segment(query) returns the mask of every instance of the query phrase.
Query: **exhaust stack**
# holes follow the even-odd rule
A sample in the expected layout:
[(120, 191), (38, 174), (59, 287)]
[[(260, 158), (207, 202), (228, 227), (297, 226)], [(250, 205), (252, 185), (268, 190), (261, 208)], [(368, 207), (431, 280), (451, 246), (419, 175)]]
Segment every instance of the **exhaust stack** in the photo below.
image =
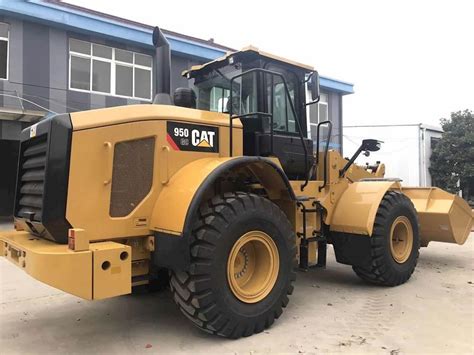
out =
[(171, 52), (169, 43), (161, 31), (159, 27), (155, 27), (152, 34), (153, 43), (155, 50), (154, 68), (155, 86), (156, 95), (153, 101), (154, 104), (163, 104), (170, 105), (172, 104), (171, 97), (171, 79), (170, 75), (171, 71)]

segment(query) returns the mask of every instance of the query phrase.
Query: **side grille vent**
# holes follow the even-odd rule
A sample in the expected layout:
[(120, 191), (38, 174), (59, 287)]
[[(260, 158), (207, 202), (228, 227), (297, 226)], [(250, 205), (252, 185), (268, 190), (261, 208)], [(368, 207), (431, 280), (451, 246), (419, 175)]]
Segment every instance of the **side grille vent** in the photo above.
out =
[(19, 184), (20, 184), (19, 191), (18, 210), (17, 215), (24, 218), (34, 221), (41, 221), (43, 209), (43, 196), (45, 179), (47, 154), (47, 136), (42, 136), (28, 141), (28, 146), (24, 150), (20, 159)]
[(72, 227), (66, 218), (67, 195), (72, 134), (72, 126), (70, 114), (61, 114), (44, 118), (33, 126), (24, 129), (20, 135), (20, 150), (16, 186), (14, 214), (18, 226), (37, 236), (64, 244), (68, 243), (68, 230)]
[(128, 141), (118, 142), (115, 146), (113, 168), (111, 193), (110, 212), (110, 217), (123, 217), (131, 213), (146, 196), (151, 189), (153, 178), (155, 139), (154, 137), (149, 137)]

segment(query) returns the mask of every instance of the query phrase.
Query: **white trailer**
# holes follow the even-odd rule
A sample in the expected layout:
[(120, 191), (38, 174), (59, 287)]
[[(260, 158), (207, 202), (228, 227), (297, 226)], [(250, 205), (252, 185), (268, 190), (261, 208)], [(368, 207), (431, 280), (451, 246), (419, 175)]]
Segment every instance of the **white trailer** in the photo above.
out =
[(430, 126), (423, 124), (401, 124), (397, 125), (375, 125), (343, 126), (343, 153), (345, 157), (350, 157), (357, 150), (362, 140), (370, 138), (379, 140), (384, 142), (378, 152), (372, 152), (369, 158), (361, 154), (356, 162), (361, 165), (368, 163), (372, 164), (379, 161), (386, 165), (385, 177), (398, 177), (402, 179), (405, 186), (432, 186), (432, 180), (428, 169), (430, 165), (430, 158), (433, 145), (441, 138), (443, 132), (441, 128)]

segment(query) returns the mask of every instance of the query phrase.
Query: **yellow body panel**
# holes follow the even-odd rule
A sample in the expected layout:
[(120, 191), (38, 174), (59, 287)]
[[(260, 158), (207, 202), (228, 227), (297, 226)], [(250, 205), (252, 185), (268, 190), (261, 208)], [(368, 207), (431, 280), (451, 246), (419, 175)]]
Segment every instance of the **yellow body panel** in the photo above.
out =
[(91, 244), (91, 249), (94, 255), (93, 270), (94, 277), (93, 280), (93, 299), (102, 299), (127, 294), (131, 292), (131, 247), (129, 246), (113, 242), (101, 242)]
[(234, 158), (205, 158), (194, 161), (188, 164), (177, 172), (163, 188), (156, 201), (151, 218), (150, 229), (175, 234), (179, 234), (182, 232), (187, 212), (190, 204), (197, 190), (204, 180), (218, 167), (222, 164)]
[[(84, 229), (90, 241), (148, 235), (152, 226), (149, 222), (157, 200), (163, 188), (177, 171), (187, 165), (204, 158), (218, 159), (229, 156), (229, 128), (221, 125), (228, 122), (228, 116), (224, 114), (188, 109), (172, 106), (148, 105), (136, 105), (117, 108), (111, 108), (71, 114), (73, 129), (66, 214), (67, 220), (76, 228)], [(130, 214), (124, 217), (112, 218), (109, 213), (111, 194), (114, 145), (118, 142), (145, 137), (155, 137), (155, 148), (152, 186), (148, 194), (134, 209)], [(166, 139), (166, 120), (213, 125), (219, 126), (219, 153), (213, 153), (178, 151), (171, 149)], [(242, 132), (240, 122), (235, 121), (233, 153), (237, 156), (242, 156)], [(136, 224), (137, 218), (146, 218), (146, 223)], [(158, 208), (166, 208), (168, 201)]]
[[(384, 164), (380, 164), (377, 169), (376, 171), (372, 172), (367, 171), (363, 166), (358, 166), (360, 165), (353, 164), (347, 171), (345, 175), (350, 181), (358, 181), (362, 179), (373, 178), (383, 178), (385, 173), (385, 166)], [(344, 164), (346, 162), (345, 158), (344, 160)]]
[[(208, 124), (226, 127), (228, 131), (229, 121), (229, 114), (192, 109), (169, 105), (142, 104), (140, 105), (132, 105), (115, 107), (85, 111), (70, 113), (74, 131), (88, 129), (96, 127), (115, 125), (132, 122), (144, 121), (167, 120), (172, 120), (200, 124)], [(236, 119), (233, 123), (234, 128), (242, 128), (240, 121)], [(222, 147), (228, 150), (228, 145)]]
[(43, 239), (37, 238), (26, 232), (18, 232), (14, 230), (10, 231), (0, 232), (0, 240), (4, 245), (7, 252), (5, 256), (17, 266), (21, 268), (34, 278), (44, 283), (79, 297), (89, 300), (93, 298), (92, 287), (92, 251), (88, 251), (74, 252), (68, 249), (68, 245), (57, 244)]
[[(59, 244), (36, 237), (27, 232), (12, 231), (0, 232), (0, 242), (4, 251), (3, 255), (17, 266), (39, 281), (79, 297), (90, 300), (107, 298), (126, 294), (131, 292), (131, 250), (129, 246), (113, 242), (106, 242), (92, 243), (89, 250), (75, 252), (69, 249), (67, 244)], [(106, 270), (101, 267), (105, 261), (111, 264)], [(129, 255), (125, 260), (120, 257), (123, 251)]]
[(368, 235), (372, 235), (374, 221), (380, 202), (387, 191), (393, 189), (400, 189), (399, 183), (391, 181), (364, 181), (362, 182), (356, 182), (349, 185), (337, 202), (330, 226), (331, 231)]

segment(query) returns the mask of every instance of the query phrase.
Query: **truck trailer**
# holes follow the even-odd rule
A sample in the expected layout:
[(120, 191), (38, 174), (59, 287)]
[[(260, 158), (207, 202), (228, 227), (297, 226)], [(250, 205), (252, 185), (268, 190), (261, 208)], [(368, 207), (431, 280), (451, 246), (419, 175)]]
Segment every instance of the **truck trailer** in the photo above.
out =
[[(380, 161), (384, 163), (386, 167), (386, 175), (400, 178), (405, 186), (414, 186), (427, 187), (436, 186), (433, 182), (429, 171), (431, 154), (432, 150), (441, 137), (443, 132), (441, 128), (423, 124), (379, 124), (375, 125), (352, 125), (344, 126), (343, 143), (343, 152), (344, 156), (350, 156), (356, 151), (361, 140), (370, 137), (375, 137), (383, 142), (383, 148), (370, 156), (371, 161)], [(358, 159), (358, 163), (362, 165), (369, 163), (367, 159), (362, 156)]]

